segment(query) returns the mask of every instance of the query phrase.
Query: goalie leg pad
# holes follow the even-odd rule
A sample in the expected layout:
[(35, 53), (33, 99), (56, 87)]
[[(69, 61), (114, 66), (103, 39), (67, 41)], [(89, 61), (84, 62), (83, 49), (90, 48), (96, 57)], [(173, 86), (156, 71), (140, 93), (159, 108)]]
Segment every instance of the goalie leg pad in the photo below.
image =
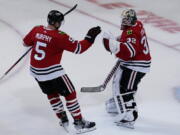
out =
[(112, 115), (117, 115), (118, 113), (118, 112), (115, 102), (114, 98), (111, 98), (105, 102), (106, 109), (107, 113), (111, 114)]
[[(106, 104), (106, 109), (107, 113), (111, 114), (113, 116), (117, 116), (118, 114), (118, 121), (124, 121), (124, 120), (129, 122), (130, 121), (135, 121), (138, 117), (138, 113), (135, 100), (134, 99), (133, 94), (131, 93), (125, 93), (127, 94), (118, 95), (122, 97), (122, 98), (120, 98), (117, 96), (118, 97), (116, 101), (114, 98), (109, 98), (111, 99), (107, 100), (105, 106)], [(124, 101), (123, 97), (125, 97), (125, 99)], [(118, 111), (118, 107), (119, 109), (121, 111)], [(118, 105), (115, 103), (118, 102)]]
[(112, 85), (113, 92), (113, 96), (115, 103), (118, 113), (118, 116), (117, 117), (119, 121), (123, 118), (126, 112), (126, 110), (122, 96), (120, 92), (120, 85), (119, 81), (121, 80), (121, 76), (123, 72), (124, 71), (120, 68), (118, 68), (115, 73), (114, 75), (113, 82), (113, 87)]
[(126, 112), (124, 116), (119, 122), (122, 123), (126, 124), (127, 123), (135, 122), (135, 121), (138, 117), (138, 113), (135, 100), (134, 99), (134, 93), (131, 92), (129, 93), (122, 94), (122, 96), (124, 103)]
[[(144, 77), (145, 73), (137, 72), (122, 66), (120, 66), (120, 67), (116, 72), (114, 76), (113, 85), (113, 93), (116, 104), (116, 106), (120, 115), (120, 113), (122, 114), (124, 110), (127, 114), (127, 112), (132, 114), (133, 118), (133, 122), (134, 121), (137, 119), (138, 115), (137, 110), (136, 103), (134, 99), (134, 94), (136, 93), (138, 86), (138, 85), (143, 77)], [(130, 115), (129, 116), (130, 118)]]

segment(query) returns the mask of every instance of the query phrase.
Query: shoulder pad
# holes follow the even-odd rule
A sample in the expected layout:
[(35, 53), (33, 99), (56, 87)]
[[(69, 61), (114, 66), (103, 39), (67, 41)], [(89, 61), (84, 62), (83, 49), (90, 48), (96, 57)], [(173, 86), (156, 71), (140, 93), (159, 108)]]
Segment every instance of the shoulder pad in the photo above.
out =
[(130, 35), (134, 32), (132, 30), (127, 30), (127, 35)]

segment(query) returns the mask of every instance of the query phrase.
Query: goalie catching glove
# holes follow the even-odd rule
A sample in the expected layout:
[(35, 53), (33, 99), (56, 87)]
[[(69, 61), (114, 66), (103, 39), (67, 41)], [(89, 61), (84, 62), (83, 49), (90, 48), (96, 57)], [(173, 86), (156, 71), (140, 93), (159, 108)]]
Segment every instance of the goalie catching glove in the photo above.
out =
[(104, 32), (103, 37), (103, 44), (106, 50), (114, 54), (118, 53), (120, 50), (120, 42), (118, 42), (114, 36), (110, 33), (108, 33)]

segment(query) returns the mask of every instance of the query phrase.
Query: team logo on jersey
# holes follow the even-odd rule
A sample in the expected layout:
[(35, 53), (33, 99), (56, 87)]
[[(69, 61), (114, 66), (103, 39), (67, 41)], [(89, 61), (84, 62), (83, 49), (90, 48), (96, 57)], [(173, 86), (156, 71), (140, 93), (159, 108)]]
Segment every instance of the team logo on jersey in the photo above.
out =
[(132, 34), (132, 30), (128, 30), (127, 33), (127, 35), (131, 35)]

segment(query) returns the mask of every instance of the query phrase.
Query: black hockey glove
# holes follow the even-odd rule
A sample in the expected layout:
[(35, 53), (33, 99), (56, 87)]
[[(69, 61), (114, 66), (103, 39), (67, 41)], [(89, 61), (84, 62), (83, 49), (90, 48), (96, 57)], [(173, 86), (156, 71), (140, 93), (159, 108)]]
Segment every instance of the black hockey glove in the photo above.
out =
[(89, 30), (86, 36), (85, 35), (85, 40), (87, 40), (92, 43), (94, 43), (94, 41), (97, 35), (101, 32), (101, 28), (98, 26), (96, 27), (94, 27), (90, 29)]

